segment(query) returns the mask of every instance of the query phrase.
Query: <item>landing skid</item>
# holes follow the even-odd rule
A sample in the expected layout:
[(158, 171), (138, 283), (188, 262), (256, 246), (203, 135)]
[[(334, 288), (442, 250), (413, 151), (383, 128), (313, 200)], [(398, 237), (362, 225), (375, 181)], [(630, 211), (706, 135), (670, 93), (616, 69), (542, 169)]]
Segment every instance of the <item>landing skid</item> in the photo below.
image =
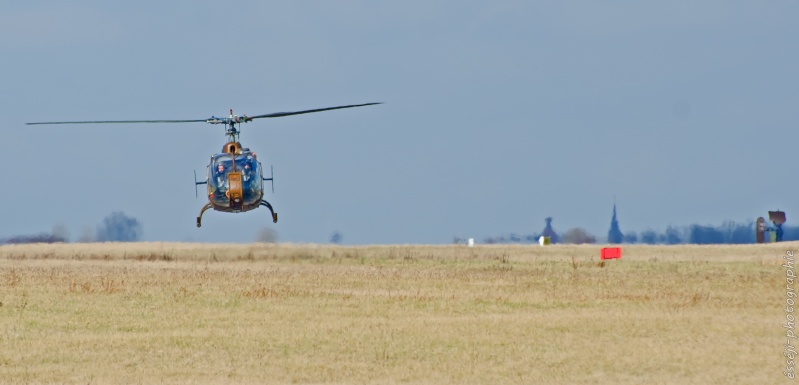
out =
[(201, 228), (201, 222), (203, 213), (212, 207), (211, 203), (207, 203), (201, 210), (199, 215), (197, 218), (196, 226), (199, 228), (200, 226)]
[[(265, 200), (260, 201), (260, 206), (265, 206), (270, 210), (272, 217), (273, 223), (277, 223), (278, 219), (277, 213), (275, 213), (273, 208), (271, 204)], [(212, 208), (211, 203), (207, 203), (201, 210), (196, 222), (197, 228), (201, 227), (201, 223), (204, 212)]]
[(271, 204), (265, 200), (261, 200), (260, 205), (260, 206), (264, 206), (267, 207), (270, 211), (272, 215), (273, 223), (277, 223), (278, 219), (277, 213), (275, 213)]

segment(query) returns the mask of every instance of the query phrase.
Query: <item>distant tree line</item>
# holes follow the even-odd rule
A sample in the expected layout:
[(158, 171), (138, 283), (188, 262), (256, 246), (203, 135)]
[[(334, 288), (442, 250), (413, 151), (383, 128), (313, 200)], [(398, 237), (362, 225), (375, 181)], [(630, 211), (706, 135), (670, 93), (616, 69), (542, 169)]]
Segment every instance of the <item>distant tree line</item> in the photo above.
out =
[[(573, 244), (598, 243), (655, 244), (673, 245), (678, 244), (751, 244), (756, 242), (755, 229), (755, 221), (740, 222), (726, 221), (717, 226), (695, 224), (684, 226), (669, 226), (663, 231), (648, 230), (638, 233), (631, 231), (622, 234), (618, 227), (618, 223), (614, 220), (608, 235), (608, 239), (599, 239), (580, 227), (569, 229), (560, 237), (559, 243)], [(541, 233), (525, 234), (513, 233), (509, 235), (487, 237), (483, 238), (483, 244), (514, 244), (537, 243)], [(783, 241), (799, 240), (799, 226), (794, 227), (783, 225)], [(455, 237), (452, 243), (465, 243), (465, 238)]]
[(10, 237), (3, 239), (1, 243), (6, 244), (15, 244), (38, 243), (63, 243), (69, 241), (62, 237), (55, 234), (49, 233), (39, 233), (41, 234), (29, 235), (18, 235)]
[[(718, 226), (702, 225), (696, 224), (680, 227), (668, 226), (665, 231), (659, 233), (652, 230), (648, 230), (640, 233), (630, 232), (624, 234), (624, 243), (658, 244), (751, 244), (756, 242), (755, 227), (755, 221), (741, 223), (732, 221), (726, 221)], [(783, 241), (799, 240), (799, 226), (783, 226)]]
[[(126, 215), (120, 211), (115, 211), (104, 218), (101, 224), (98, 224), (94, 232), (92, 228), (85, 229), (84, 234), (79, 237), (78, 242), (133, 242), (141, 240), (142, 228), (141, 223), (136, 219)], [(39, 234), (31, 235), (17, 235), (0, 239), (0, 244), (50, 243), (62, 243), (69, 242), (69, 235), (64, 226), (56, 225), (51, 233), (44, 232)]]

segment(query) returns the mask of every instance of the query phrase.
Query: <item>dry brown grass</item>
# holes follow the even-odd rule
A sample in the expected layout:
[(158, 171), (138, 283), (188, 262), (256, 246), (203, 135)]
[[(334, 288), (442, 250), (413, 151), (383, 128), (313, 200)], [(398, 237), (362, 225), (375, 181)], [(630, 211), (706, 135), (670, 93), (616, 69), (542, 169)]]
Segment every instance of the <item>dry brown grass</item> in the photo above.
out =
[(593, 384), (776, 383), (783, 378), (782, 335), (785, 271), (780, 266), (786, 250), (799, 250), (799, 243), (739, 246), (625, 246), (623, 260), (598, 262), (599, 246), (395, 246), (336, 247), (315, 245), (204, 245), (147, 243), (143, 244), (37, 245), (0, 247), (0, 383), (446, 383), (469, 384), (506, 383)]

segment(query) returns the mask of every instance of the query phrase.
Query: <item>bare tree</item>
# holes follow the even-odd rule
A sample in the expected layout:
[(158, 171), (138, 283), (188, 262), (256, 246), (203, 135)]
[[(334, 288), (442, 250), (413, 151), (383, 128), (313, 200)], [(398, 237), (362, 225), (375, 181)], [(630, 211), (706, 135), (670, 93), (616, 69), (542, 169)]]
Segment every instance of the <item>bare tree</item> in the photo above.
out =
[(62, 239), (64, 243), (65, 242), (68, 242), (70, 238), (70, 234), (68, 229), (65, 224), (60, 223), (53, 226), (52, 235), (56, 238)]
[(276, 243), (278, 239), (278, 233), (273, 229), (268, 227), (264, 227), (258, 231), (255, 242), (262, 243)]
[(134, 242), (140, 240), (141, 236), (141, 225), (137, 219), (128, 216), (119, 210), (110, 214), (104, 218), (102, 224), (97, 226), (97, 241), (102, 242)]
[(95, 229), (89, 226), (83, 228), (81, 234), (78, 238), (77, 242), (82, 243), (90, 243), (95, 241), (96, 240), (95, 233)]
[(569, 244), (592, 244), (596, 242), (596, 238), (592, 235), (582, 228), (572, 228), (565, 233), (561, 238), (561, 242)]

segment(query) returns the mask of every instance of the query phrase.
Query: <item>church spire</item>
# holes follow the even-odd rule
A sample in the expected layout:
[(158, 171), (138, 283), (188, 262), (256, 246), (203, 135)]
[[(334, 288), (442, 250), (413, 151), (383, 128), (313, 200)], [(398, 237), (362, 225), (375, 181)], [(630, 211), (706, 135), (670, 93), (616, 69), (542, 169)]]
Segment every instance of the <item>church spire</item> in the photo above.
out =
[(613, 213), (610, 228), (608, 235), (608, 243), (613, 244), (617, 244), (622, 243), (624, 237), (619, 227), (616, 209), (615, 199), (614, 197)]

